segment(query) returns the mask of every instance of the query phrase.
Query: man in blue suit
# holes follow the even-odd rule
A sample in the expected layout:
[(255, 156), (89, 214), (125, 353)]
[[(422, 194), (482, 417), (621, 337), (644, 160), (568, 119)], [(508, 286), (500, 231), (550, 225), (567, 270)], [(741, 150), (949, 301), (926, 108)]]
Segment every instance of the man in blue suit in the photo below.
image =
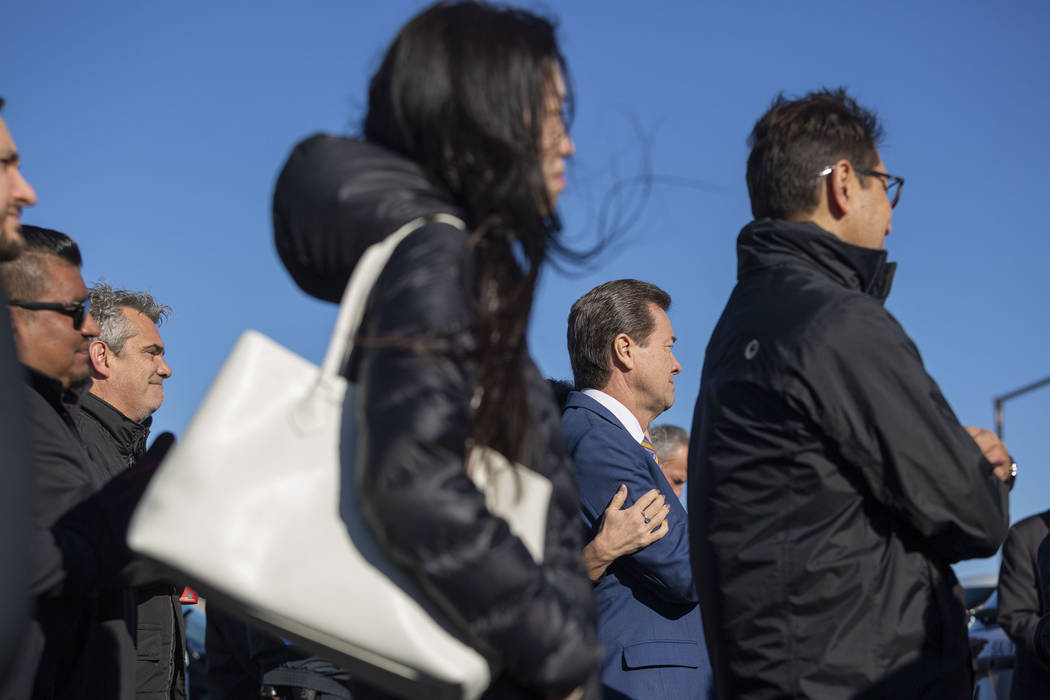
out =
[[(568, 394), (562, 420), (568, 450), (577, 468), (582, 516), (590, 538), (597, 533), (610, 496), (623, 484), (628, 489), (628, 506), (655, 487), (664, 494), (664, 506), (666, 534), (646, 547), (614, 561), (596, 585), (595, 594), (599, 617), (599, 636), (607, 651), (601, 674), (605, 698), (713, 698), (712, 682), (697, 596), (690, 567), (687, 516), (657, 462), (646, 432), (651, 421), (674, 403), (674, 376), (682, 369), (671, 351), (675, 340), (667, 312), (671, 297), (654, 285), (636, 280), (617, 280), (596, 287), (573, 304), (568, 323), (568, 347), (577, 391)], [(639, 515), (647, 523), (659, 513), (642, 510)]]

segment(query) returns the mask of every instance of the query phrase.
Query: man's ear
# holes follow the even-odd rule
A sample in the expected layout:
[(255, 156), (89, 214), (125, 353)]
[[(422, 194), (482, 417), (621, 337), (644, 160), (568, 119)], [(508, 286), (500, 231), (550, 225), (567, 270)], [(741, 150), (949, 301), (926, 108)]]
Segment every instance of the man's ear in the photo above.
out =
[(828, 206), (830, 212), (834, 218), (838, 219), (844, 216), (853, 209), (856, 201), (856, 188), (860, 186), (850, 160), (842, 159), (833, 166), (834, 170), (825, 177)]
[(104, 341), (98, 340), (94, 340), (89, 345), (89, 355), (93, 370), (97, 377), (108, 378), (111, 372), (109, 365), (110, 350)]
[(629, 370), (634, 368), (635, 363), (635, 359), (633, 355), (634, 342), (627, 334), (621, 333), (613, 339), (613, 357), (614, 363), (621, 365), (623, 368)]

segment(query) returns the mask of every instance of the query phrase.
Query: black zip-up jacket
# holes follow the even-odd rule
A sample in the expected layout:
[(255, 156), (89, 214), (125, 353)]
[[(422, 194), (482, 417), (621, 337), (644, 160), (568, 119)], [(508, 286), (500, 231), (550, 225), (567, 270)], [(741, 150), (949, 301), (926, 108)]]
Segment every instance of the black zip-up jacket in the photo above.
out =
[[(157, 583), (125, 591), (124, 610), (102, 610), (103, 624), (117, 644), (127, 643), (132, 645), (125, 654), (129, 672), (133, 667), (134, 695), (139, 700), (165, 700), (185, 697), (185, 670), (184, 666), (185, 632), (178, 595), (171, 584)], [(81, 438), (95, 462), (104, 468), (111, 479), (129, 468), (145, 453), (152, 417), (140, 423), (131, 420), (110, 404), (90, 392), (83, 397), (76, 419)], [(120, 623), (135, 630), (135, 637), (128, 636)]]
[(105, 470), (110, 478), (119, 474), (132, 466), (145, 451), (153, 417), (148, 417), (140, 423), (131, 420), (110, 404), (92, 393), (84, 393), (81, 403), (81, 409), (76, 415), (76, 423), (82, 439), (94, 461)]
[[(532, 417), (530, 448), (537, 458), (530, 466), (553, 481), (543, 565), (538, 565), (503, 520), (490, 514), (464, 466), (476, 369), (469, 274), (467, 233), (438, 222), (419, 229), (399, 245), (374, 287), (360, 334), (366, 337), (417, 341), (419, 348), (378, 344), (360, 349), (351, 378), (358, 385), (363, 503), (364, 512), (393, 557), (413, 573), (425, 589), (467, 633), (496, 652), (505, 672), (488, 692), (490, 697), (513, 697), (526, 694), (563, 695), (584, 684), (594, 692), (600, 649), (596, 639), (592, 588), (582, 564), (577, 489), (560, 430), (559, 413), (544, 379), (530, 362), (524, 377)], [(412, 219), (429, 214), (458, 212), (424, 177), (417, 165), (374, 145), (319, 134), (296, 147), (278, 181), (273, 203), (277, 252), (305, 292), (337, 302), (362, 251)]]
[(36, 491), (33, 505), (32, 562), (32, 592), (35, 597), (35, 615), (19, 651), (20, 656), (4, 691), (14, 697), (55, 698), (119, 698), (132, 696), (134, 675), (122, 655), (128, 645), (115, 644), (101, 624), (100, 610), (122, 610), (125, 588), (120, 576), (130, 557), (124, 542), (127, 520), (150, 475), (136, 472), (107, 486), (108, 474), (92, 460), (82, 444), (74, 419), (79, 410), (80, 394), (63, 389), (58, 380), (26, 367), (28, 413), (32, 430), (33, 468)]
[(1050, 591), (1050, 581), (1040, 569), (1038, 557), (1040, 548), (1050, 530), (1050, 510), (1023, 519), (1012, 526), (1004, 543), (998, 583), (998, 623), (1016, 645), (1016, 659), (1011, 688), (1011, 700), (1034, 700), (1047, 697), (1050, 692), (1050, 656), (1045, 649), (1040, 653), (1040, 636), (1038, 632), (1041, 620), (1050, 614), (1050, 608), (1045, 606), (1046, 591)]
[(5, 289), (0, 285), (0, 404), (0, 462), (4, 475), (4, 484), (0, 492), (0, 541), (0, 621), (0, 694), (17, 675), (18, 668), (12, 668), (28, 626), (31, 606), (30, 595), (30, 564), (31, 511), (33, 496), (33, 480), (29, 424), (26, 414), (26, 387), (14, 345)]
[(759, 220), (745, 227), (738, 238), (738, 281), (707, 347), (689, 454), (689, 495), (693, 564), (719, 696), (737, 698), (969, 698), (971, 677), (963, 597), (949, 564), (963, 559), (993, 555), (1008, 528), (1008, 492), (924, 369), (917, 347), (883, 306), (894, 270), (883, 251), (850, 246), (812, 223)]
[(80, 393), (63, 389), (59, 380), (25, 366), (29, 386), (28, 401), (32, 432), (33, 463), (36, 491), (34, 502), (34, 522), (46, 546), (34, 541), (33, 562), (33, 591), (36, 595), (34, 621), (25, 648), (39, 645), (38, 656), (23, 667), (34, 676), (33, 698), (72, 697), (103, 697), (118, 698), (127, 678), (122, 672), (120, 649), (115, 646), (99, 644), (99, 606), (120, 605), (124, 595), (117, 581), (112, 578), (101, 590), (92, 572), (95, 568), (89, 547), (81, 548), (77, 538), (70, 539), (75, 549), (71, 552), (59, 538), (52, 539), (49, 531), (65, 513), (97, 492), (107, 482), (107, 475), (90, 457), (80, 442), (75, 420), (81, 397)]

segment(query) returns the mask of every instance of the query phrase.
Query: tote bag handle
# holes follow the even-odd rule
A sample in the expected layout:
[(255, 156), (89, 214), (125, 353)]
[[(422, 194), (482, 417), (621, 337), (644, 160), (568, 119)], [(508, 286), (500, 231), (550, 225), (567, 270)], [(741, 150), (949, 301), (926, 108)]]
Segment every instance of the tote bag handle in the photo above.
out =
[(319, 383), (323, 384), (342, 373), (353, 347), (353, 339), (360, 326), (371, 290), (395, 249), (407, 236), (428, 223), (441, 223), (465, 230), (465, 223), (457, 217), (444, 213), (419, 217), (405, 224), (382, 241), (373, 245), (367, 249), (356, 266), (344, 292), (332, 337), (321, 368)]

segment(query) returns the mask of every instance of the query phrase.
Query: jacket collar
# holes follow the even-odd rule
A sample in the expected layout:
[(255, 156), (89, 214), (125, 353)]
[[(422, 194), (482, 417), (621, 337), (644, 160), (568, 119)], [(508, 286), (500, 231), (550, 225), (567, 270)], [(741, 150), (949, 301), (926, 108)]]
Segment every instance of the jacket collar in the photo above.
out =
[(61, 413), (67, 413), (75, 410), (82, 400), (82, 394), (87, 390), (80, 390), (64, 389), (59, 379), (43, 373), (27, 365), (23, 365), (27, 375), (27, 383), (49, 403), (57, 411)]
[(742, 229), (737, 242), (739, 280), (759, 270), (801, 260), (817, 268), (841, 285), (863, 292), (881, 301), (885, 300), (890, 291), (897, 264), (888, 262), (886, 250), (874, 250), (846, 243), (812, 222), (792, 222), (769, 219), (754, 220)]
[(121, 454), (126, 455), (137, 455), (144, 452), (152, 421), (152, 416), (148, 417), (140, 423), (133, 421), (107, 402), (88, 391), (83, 398), (81, 407), (82, 411), (91, 416), (110, 433)]
[(74, 414), (79, 408), (82, 396), (86, 391), (86, 387), (80, 390), (64, 389), (59, 379), (43, 373), (27, 365), (23, 365), (29, 386), (43, 398), (76, 433)]

